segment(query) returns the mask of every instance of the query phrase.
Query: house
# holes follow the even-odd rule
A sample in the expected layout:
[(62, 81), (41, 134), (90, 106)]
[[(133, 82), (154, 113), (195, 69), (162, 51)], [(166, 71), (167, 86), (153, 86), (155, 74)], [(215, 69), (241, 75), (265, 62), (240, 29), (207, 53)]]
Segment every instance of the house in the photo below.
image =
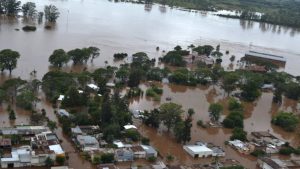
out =
[(76, 141), (77, 139), (77, 142), (80, 146), (82, 150), (82, 151), (86, 151), (97, 150), (99, 149), (99, 143), (96, 138), (88, 135), (78, 135)]
[(258, 159), (257, 163), (259, 167), (259, 168), (264, 169), (288, 169), (282, 161), (278, 159), (265, 158), (262, 158)]
[(11, 144), (12, 146), (11, 142), (11, 139), (7, 138), (1, 138), (0, 141), (0, 149), (11, 149)]
[(131, 147), (131, 149), (134, 155), (134, 158), (146, 158), (146, 152), (142, 146), (138, 145), (139, 146), (135, 146)]
[(87, 125), (85, 126), (76, 126), (75, 128), (71, 128), (71, 132), (73, 136), (73, 137), (77, 137), (77, 135), (95, 135), (100, 133), (100, 127), (96, 125), (95, 126), (91, 125)]
[(212, 147), (210, 148), (213, 152), (212, 156), (215, 157), (224, 157), (225, 155), (225, 153), (221, 147)]
[(49, 128), (44, 126), (17, 126), (14, 128), (0, 128), (0, 134), (5, 135), (3, 136), (18, 135), (22, 136), (23, 141), (24, 140), (28, 140), (28, 141), (37, 134), (44, 132), (49, 131)]
[(65, 156), (65, 152), (63, 150), (57, 137), (55, 133), (53, 133), (50, 131), (46, 132), (43, 132), (39, 134), (38, 134), (34, 137), (31, 138), (31, 149), (32, 147), (33, 151), (40, 152), (50, 152), (56, 156)]
[(70, 117), (69, 111), (68, 113), (65, 109), (59, 109), (57, 113), (59, 116), (64, 117), (62, 116), (69, 117)]
[(74, 127), (76, 128), (71, 128), (71, 132), (73, 137), (77, 137), (79, 135), (83, 135), (83, 133), (79, 126)]
[(214, 64), (214, 60), (212, 58), (208, 57), (205, 55), (199, 55), (198, 52), (194, 51), (192, 53), (186, 56), (183, 56), (184, 61), (186, 61), (186, 63), (190, 64), (200, 62), (206, 63), (204, 64), (208, 65), (212, 65)]
[(167, 166), (161, 161), (157, 162), (156, 164), (152, 165), (152, 168), (155, 169), (167, 169)]
[(246, 154), (248, 154), (251, 153), (254, 149), (256, 147), (251, 144), (243, 142), (239, 140), (231, 140), (233, 141), (228, 141), (228, 144), (237, 150), (241, 153)]
[(183, 149), (194, 158), (203, 157), (208, 157), (213, 155), (213, 150), (212, 150), (205, 145), (187, 145), (183, 146)]
[(113, 144), (117, 146), (119, 148), (130, 148), (133, 146), (130, 144), (125, 144), (119, 140), (115, 140), (114, 142), (113, 140)]
[(257, 132), (251, 132), (250, 139), (254, 142), (260, 144), (271, 144), (275, 146), (281, 146), (285, 144), (285, 142), (279, 139), (270, 133), (271, 132), (265, 131), (261, 131)]
[(146, 145), (141, 145), (141, 146), (146, 152), (146, 158), (153, 157), (157, 157), (158, 153), (157, 152), (152, 146)]
[(97, 169), (118, 169), (118, 167), (117, 167), (113, 164), (99, 164), (101, 165), (97, 165)]
[(129, 149), (125, 149), (126, 148), (122, 149), (117, 149), (115, 152), (115, 157), (116, 161), (120, 162), (133, 161), (134, 157), (134, 156), (133, 152)]
[(45, 165), (45, 162), (47, 158), (49, 158), (53, 160), (55, 160), (55, 154), (51, 151), (43, 151), (37, 150), (39, 151), (32, 150), (30, 146), (24, 146), (17, 148), (13, 148), (10, 155), (4, 155), (3, 159), (2, 157), (1, 160), (1, 168), (15, 168), (19, 167), (36, 166), (41, 166)]
[(260, 52), (253, 51), (249, 50), (251, 51), (245, 53), (245, 55), (242, 59), (242, 60), (249, 61), (257, 61), (270, 62), (280, 67), (284, 67), (286, 63), (286, 59), (282, 56), (280, 56), (272, 54)]

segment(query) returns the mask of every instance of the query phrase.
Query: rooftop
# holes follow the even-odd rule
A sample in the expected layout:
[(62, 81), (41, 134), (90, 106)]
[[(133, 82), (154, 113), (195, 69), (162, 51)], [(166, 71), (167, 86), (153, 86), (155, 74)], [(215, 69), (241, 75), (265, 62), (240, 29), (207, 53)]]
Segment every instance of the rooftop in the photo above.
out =
[(245, 55), (248, 56), (252, 56), (256, 57), (269, 59), (283, 62), (286, 62), (286, 59), (282, 56), (275, 55), (266, 53), (259, 52), (253, 51), (249, 51), (248, 53), (247, 51)]
[(185, 147), (190, 150), (194, 152), (194, 153), (207, 152), (211, 152), (213, 151), (206, 146), (204, 145), (186, 145), (183, 147)]
[(0, 146), (11, 146), (11, 139), (7, 138), (4, 138), (0, 139)]
[(64, 154), (64, 152), (62, 148), (59, 144), (55, 145), (51, 145), (50, 144), (49, 149), (55, 152), (55, 154), (60, 155), (60, 154)]

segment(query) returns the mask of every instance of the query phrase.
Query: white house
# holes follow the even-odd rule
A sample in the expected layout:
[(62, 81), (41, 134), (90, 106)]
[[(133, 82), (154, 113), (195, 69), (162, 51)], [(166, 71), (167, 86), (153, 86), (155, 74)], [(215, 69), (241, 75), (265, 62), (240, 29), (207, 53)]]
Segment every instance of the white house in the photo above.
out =
[(184, 148), (183, 149), (189, 154), (193, 157), (195, 158), (202, 157), (208, 157), (213, 155), (213, 150), (209, 149), (207, 146), (203, 145), (186, 145), (182, 147)]

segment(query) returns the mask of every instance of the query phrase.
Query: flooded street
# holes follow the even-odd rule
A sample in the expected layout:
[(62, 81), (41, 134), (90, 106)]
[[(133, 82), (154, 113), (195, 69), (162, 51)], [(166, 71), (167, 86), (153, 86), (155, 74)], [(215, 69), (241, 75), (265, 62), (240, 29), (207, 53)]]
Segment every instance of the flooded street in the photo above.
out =
[[(260, 50), (267, 50), (287, 57), (286, 71), (293, 74), (299, 74), (298, 66), (300, 62), (298, 58), (300, 55), (300, 49), (297, 44), (300, 44), (300, 35), (299, 31), (288, 28), (259, 23), (223, 18), (209, 14), (205, 14), (198, 12), (188, 12), (157, 5), (153, 5), (150, 9), (141, 4), (121, 3), (115, 3), (104, 0), (79, 0), (67, 1), (59, 0), (55, 1), (43, 0), (22, 0), (22, 2), (32, 1), (36, 3), (38, 10), (42, 11), (44, 5), (53, 4), (59, 8), (61, 14), (54, 29), (50, 30), (45, 30), (43, 24), (37, 26), (37, 31), (33, 32), (15, 31), (16, 27), (20, 29), (27, 23), (21, 19), (18, 21), (5, 18), (0, 19), (0, 49), (10, 48), (21, 53), (17, 68), (13, 73), (14, 76), (28, 77), (30, 72), (35, 69), (39, 78), (48, 71), (49, 67), (48, 58), (53, 50), (61, 48), (68, 50), (75, 48), (80, 48), (90, 46), (98, 46), (101, 50), (101, 55), (93, 63), (88, 65), (89, 70), (104, 65), (105, 60), (110, 64), (114, 64), (112, 54), (119, 52), (126, 52), (130, 54), (140, 51), (144, 51), (148, 53), (151, 58), (159, 58), (162, 54), (162, 50), (170, 50), (178, 44), (185, 47), (191, 44), (199, 45), (210, 44), (214, 46), (220, 43), (222, 52), (229, 50), (230, 54), (223, 57), (224, 65), (228, 65), (229, 59), (232, 54), (239, 58), (243, 56), (245, 52), (250, 49), (250, 44), (252, 44), (251, 49)], [(68, 64), (67, 70), (73, 69), (71, 63)], [(155, 49), (158, 45), (161, 50), (157, 52)]]

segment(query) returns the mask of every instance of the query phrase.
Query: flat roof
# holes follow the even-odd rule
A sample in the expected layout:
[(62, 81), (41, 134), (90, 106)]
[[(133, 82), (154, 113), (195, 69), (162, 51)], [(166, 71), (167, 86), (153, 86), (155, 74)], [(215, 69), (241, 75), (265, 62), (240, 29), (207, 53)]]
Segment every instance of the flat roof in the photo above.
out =
[(263, 58), (274, 60), (280, 61), (282, 62), (286, 62), (286, 59), (282, 56), (275, 55), (266, 53), (259, 52), (253, 51), (249, 51), (248, 53), (247, 51), (245, 55), (258, 57)]
[(62, 148), (59, 144), (55, 145), (51, 145), (50, 144), (49, 149), (55, 152), (55, 154), (64, 154), (64, 152)]
[(183, 147), (185, 147), (194, 152), (195, 153), (206, 152), (210, 152), (214, 151), (210, 149), (204, 145), (186, 145)]

